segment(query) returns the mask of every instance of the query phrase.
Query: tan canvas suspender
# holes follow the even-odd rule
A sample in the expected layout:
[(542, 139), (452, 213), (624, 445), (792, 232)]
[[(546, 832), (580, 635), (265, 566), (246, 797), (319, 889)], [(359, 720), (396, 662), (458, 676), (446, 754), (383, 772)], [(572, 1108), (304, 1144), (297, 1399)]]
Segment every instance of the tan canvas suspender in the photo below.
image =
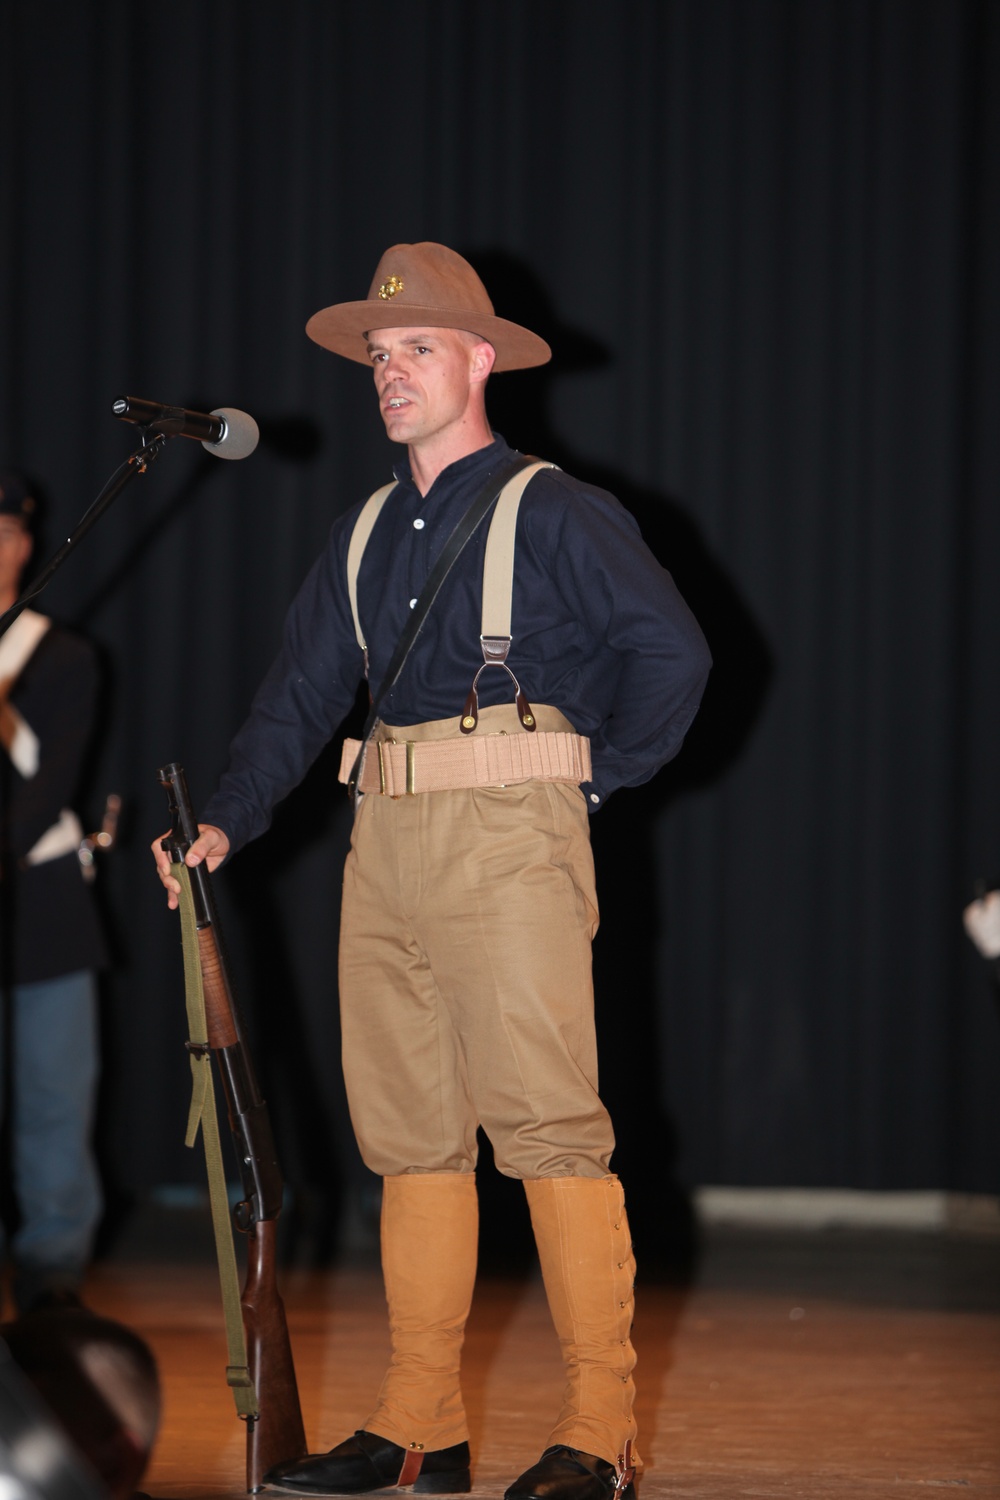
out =
[(396, 486), (395, 481), (380, 488), (368, 498), (355, 524), (349, 545), (347, 561), (347, 575), (349, 599), (358, 643), (363, 653), (366, 677), (368, 670), (368, 653), (360, 622), (357, 598), (357, 583), (361, 560), (372, 530), (386, 500)]
[(484, 562), (481, 632), (483, 664), (476, 673), (461, 716), (460, 729), (466, 735), (476, 730), (479, 715), (478, 684), (483, 671), (490, 666), (499, 667), (507, 673), (514, 687), (515, 701), (522, 727), (533, 733), (537, 724), (530, 706), (507, 662), (512, 640), (511, 629), (513, 579), (516, 526), (519, 505), (528, 482), (540, 469), (557, 467), (543, 461), (537, 461), (521, 471), (506, 485), (497, 502), (491, 522)]
[[(552, 464), (539, 461), (523, 469), (505, 486), (497, 500), (488, 535), (484, 565), (481, 628), (485, 664), (504, 665), (511, 641), (511, 607), (516, 526), (519, 504), (528, 482), (540, 469), (557, 467)], [(364, 654), (366, 673), (368, 664), (367, 647), (360, 621), (357, 594), (358, 575), (364, 551), (384, 503), (395, 487), (394, 483), (382, 487), (371, 495), (364, 505), (353, 530), (348, 549), (347, 570), (348, 593), (357, 640)]]
[(519, 506), (525, 489), (533, 476), (542, 469), (555, 468), (554, 464), (539, 461), (523, 469), (504, 487), (495, 507), (488, 536), (484, 564), (481, 628), (483, 640), (507, 638), (510, 642), (516, 524)]

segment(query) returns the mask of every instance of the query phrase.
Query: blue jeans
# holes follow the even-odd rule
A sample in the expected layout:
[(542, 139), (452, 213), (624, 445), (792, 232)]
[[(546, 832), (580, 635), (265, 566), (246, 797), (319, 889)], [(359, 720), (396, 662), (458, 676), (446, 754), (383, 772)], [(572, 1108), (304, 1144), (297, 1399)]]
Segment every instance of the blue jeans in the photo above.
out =
[[(0, 1105), (4, 1080), (10, 1083), (11, 1170), (21, 1221), (10, 1244), (16, 1281), (22, 1281), (25, 1293), (76, 1282), (86, 1267), (102, 1206), (100, 1182), (91, 1143), (98, 1074), (98, 1031), (96, 983), (92, 972), (82, 971), (55, 979), (12, 986), (10, 1026), (0, 1028)], [(8, 1070), (2, 1051), (8, 1035), (12, 1046), (11, 1066)]]

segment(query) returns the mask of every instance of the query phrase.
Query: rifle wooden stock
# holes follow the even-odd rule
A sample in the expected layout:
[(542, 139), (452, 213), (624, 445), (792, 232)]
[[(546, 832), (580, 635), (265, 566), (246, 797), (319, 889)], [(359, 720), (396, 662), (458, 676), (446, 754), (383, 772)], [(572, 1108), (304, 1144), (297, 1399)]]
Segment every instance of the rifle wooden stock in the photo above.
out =
[(254, 1223), (247, 1236), (248, 1263), (241, 1301), (250, 1373), (257, 1391), (260, 1413), (258, 1420), (247, 1427), (247, 1486), (252, 1492), (262, 1485), (264, 1475), (273, 1465), (307, 1451), (285, 1311), (273, 1274), (276, 1255), (276, 1219)]
[(207, 1031), (209, 1044), (214, 1050), (237, 1045), (240, 1040), (234, 1020), (226, 979), (213, 929), (211, 926), (198, 929), (198, 944), (206, 1013)]
[[(260, 1414), (247, 1422), (247, 1487), (252, 1493), (262, 1488), (266, 1471), (278, 1462), (303, 1456), (307, 1447), (284, 1305), (277, 1286), (276, 1261), (277, 1221), (283, 1197), (283, 1184), (266, 1105), (260, 1094), (222, 948), (207, 869), (198, 865), (191, 872), (209, 1044), (218, 1063), (245, 1196), (233, 1214), (238, 1227), (247, 1234), (247, 1269), (240, 1301), (250, 1370)], [(173, 831), (163, 846), (180, 862), (198, 834), (182, 768), (173, 762), (158, 773), (169, 797)]]

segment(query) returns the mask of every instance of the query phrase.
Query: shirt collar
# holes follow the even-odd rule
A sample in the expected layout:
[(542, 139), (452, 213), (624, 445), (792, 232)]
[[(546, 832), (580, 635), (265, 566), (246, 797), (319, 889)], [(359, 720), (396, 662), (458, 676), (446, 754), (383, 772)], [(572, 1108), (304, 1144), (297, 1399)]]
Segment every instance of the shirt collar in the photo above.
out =
[[(445, 468), (437, 477), (428, 493), (428, 499), (441, 487), (451, 487), (454, 483), (481, 477), (485, 481), (492, 469), (500, 469), (511, 457), (512, 452), (502, 435), (494, 434), (494, 442), (467, 455)], [(413, 484), (408, 457), (403, 457), (393, 470), (395, 477), (400, 484)]]

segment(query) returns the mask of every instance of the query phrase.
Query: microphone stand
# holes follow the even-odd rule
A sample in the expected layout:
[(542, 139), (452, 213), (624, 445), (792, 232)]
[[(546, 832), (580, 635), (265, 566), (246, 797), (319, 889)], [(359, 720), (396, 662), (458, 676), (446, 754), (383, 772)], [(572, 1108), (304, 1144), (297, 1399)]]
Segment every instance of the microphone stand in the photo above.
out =
[(171, 438), (177, 435), (181, 424), (177, 419), (168, 418), (142, 429), (142, 447), (134, 452), (113, 474), (96, 499), (80, 520), (75, 529), (47, 564), (38, 577), (0, 618), (0, 637), (4, 634), (26, 607), (41, 594), (61, 566), (82, 539), (130, 482), (140, 474), (145, 474)]

